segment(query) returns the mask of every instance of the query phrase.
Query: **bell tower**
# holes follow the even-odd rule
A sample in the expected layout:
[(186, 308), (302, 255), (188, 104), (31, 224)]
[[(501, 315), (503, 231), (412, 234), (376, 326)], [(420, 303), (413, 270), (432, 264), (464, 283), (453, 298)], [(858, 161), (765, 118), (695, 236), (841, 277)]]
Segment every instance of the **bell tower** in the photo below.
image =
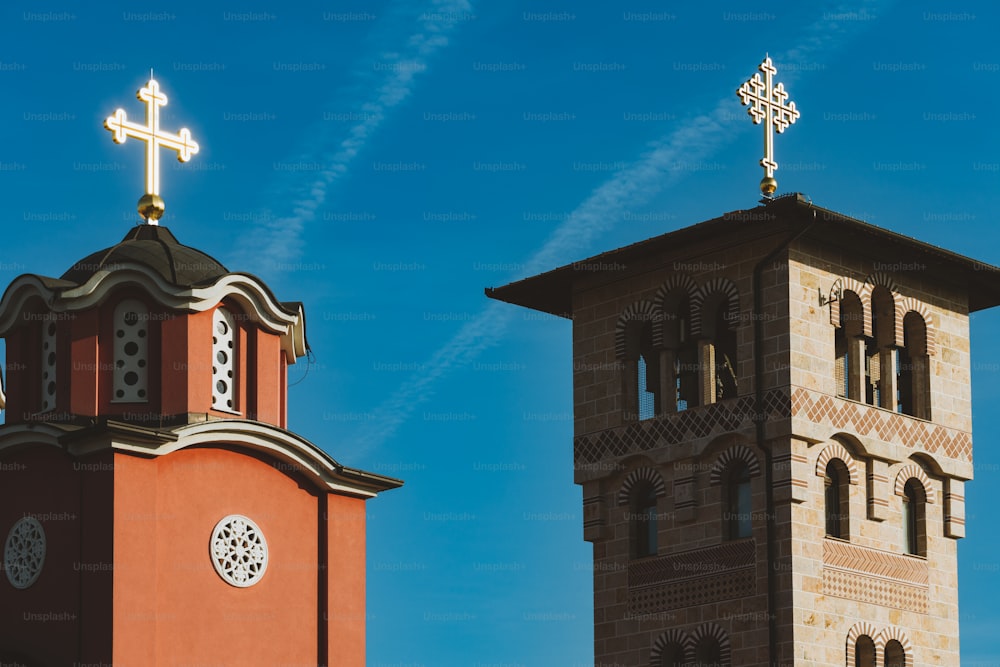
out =
[(969, 313), (1000, 305), (999, 269), (814, 205), (802, 195), (791, 194), (494, 289), (488, 297), (572, 319), (574, 415), (573, 479), (583, 490), (583, 538), (593, 543), (595, 663), (666, 667), (680, 665), (960, 666), (956, 542), (965, 535), (964, 483), (972, 479)]
[(165, 209), (159, 190), (156, 147), (174, 148), (184, 160), (199, 150), (186, 129), (174, 136), (159, 129), (157, 109), (168, 101), (153, 79), (137, 95), (150, 104), (146, 126), (130, 124), (121, 109), (105, 123), (120, 143), (127, 135), (147, 140), (147, 191), (138, 204), (143, 220), (118, 243), (82, 258), (57, 278), (28, 274), (15, 279), (0, 298), (0, 334), (6, 341), (6, 422), (0, 429), (0, 539), (5, 540), (0, 588), (0, 662), (21, 665), (118, 664), (304, 664), (365, 665), (365, 501), (403, 482), (342, 465), (325, 450), (288, 430), (287, 368), (308, 353), (303, 304), (279, 300), (257, 276), (230, 271), (207, 254), (179, 242), (168, 228), (156, 224)]

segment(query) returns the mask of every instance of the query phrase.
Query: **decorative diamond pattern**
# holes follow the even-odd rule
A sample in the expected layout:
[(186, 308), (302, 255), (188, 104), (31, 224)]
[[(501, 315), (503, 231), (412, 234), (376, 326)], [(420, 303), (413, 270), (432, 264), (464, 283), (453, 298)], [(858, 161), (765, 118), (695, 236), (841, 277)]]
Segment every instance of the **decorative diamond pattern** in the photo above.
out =
[(632, 615), (652, 614), (667, 610), (732, 599), (746, 598), (757, 594), (755, 568), (744, 568), (728, 572), (694, 579), (629, 590), (628, 601), (628, 613)]
[(926, 587), (911, 586), (897, 582), (835, 569), (823, 568), (823, 593), (830, 596), (844, 598), (926, 614), (928, 607), (928, 591)]
[(829, 425), (837, 429), (850, 428), (862, 436), (875, 437), (883, 441), (915, 446), (919, 445), (923, 450), (958, 460), (971, 461), (972, 447), (971, 434), (884, 410), (840, 398), (814, 392), (801, 388), (794, 388), (791, 397), (792, 412), (796, 415), (804, 415), (810, 421)]
[(750, 539), (697, 549), (655, 558), (629, 562), (628, 573), (629, 588), (633, 588), (660, 584), (677, 580), (695, 578), (739, 568), (755, 566), (755, 542)]
[[(577, 465), (586, 464), (648, 450), (659, 447), (734, 431), (753, 423), (755, 415), (755, 402), (753, 396), (744, 396), (710, 405), (693, 408), (674, 414), (667, 415), (575, 438), (574, 447)], [(775, 389), (765, 393), (763, 416), (765, 420), (788, 418), (792, 412), (787, 391)]]

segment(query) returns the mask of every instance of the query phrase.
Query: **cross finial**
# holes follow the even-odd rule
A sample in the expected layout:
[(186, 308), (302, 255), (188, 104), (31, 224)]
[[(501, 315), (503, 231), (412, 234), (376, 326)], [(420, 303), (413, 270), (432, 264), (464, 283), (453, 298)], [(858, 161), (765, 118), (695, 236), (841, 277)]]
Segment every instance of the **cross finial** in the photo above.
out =
[(794, 102), (786, 102), (789, 96), (781, 82), (775, 85), (772, 80), (777, 71), (768, 55), (758, 68), (764, 75), (763, 80), (758, 72), (736, 91), (743, 105), (749, 105), (748, 112), (755, 124), (764, 123), (764, 155), (760, 162), (766, 173), (760, 184), (760, 188), (765, 197), (771, 197), (777, 189), (777, 181), (772, 177), (777, 168), (773, 152), (773, 129), (781, 133), (801, 116)]
[(186, 162), (199, 150), (198, 144), (193, 140), (190, 131), (183, 127), (176, 135), (162, 131), (159, 126), (159, 107), (167, 105), (168, 99), (160, 90), (158, 82), (152, 78), (152, 69), (148, 83), (137, 92), (137, 98), (146, 103), (146, 122), (144, 126), (126, 120), (126, 112), (120, 108), (116, 110), (114, 115), (107, 118), (104, 123), (105, 128), (112, 132), (115, 143), (124, 143), (128, 137), (134, 137), (146, 143), (146, 192), (139, 201), (138, 208), (139, 212), (148, 224), (156, 224), (166, 208), (159, 192), (159, 147), (171, 148), (177, 152), (179, 161)]

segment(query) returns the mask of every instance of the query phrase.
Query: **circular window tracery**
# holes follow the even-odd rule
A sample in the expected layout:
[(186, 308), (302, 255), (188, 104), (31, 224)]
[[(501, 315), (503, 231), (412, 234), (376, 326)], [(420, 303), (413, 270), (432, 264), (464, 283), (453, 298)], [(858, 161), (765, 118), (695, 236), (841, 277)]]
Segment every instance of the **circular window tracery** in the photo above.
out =
[(229, 515), (220, 520), (213, 529), (210, 545), (210, 554), (215, 570), (224, 581), (236, 587), (248, 587), (257, 583), (266, 571), (268, 560), (268, 551), (266, 541), (259, 527), (250, 518), (240, 515)]
[(46, 542), (44, 530), (40, 523), (33, 517), (23, 517), (11, 527), (6, 540), (4, 554), (4, 568), (8, 579), (13, 586), (18, 589), (25, 589), (31, 586), (39, 577), (46, 555)]

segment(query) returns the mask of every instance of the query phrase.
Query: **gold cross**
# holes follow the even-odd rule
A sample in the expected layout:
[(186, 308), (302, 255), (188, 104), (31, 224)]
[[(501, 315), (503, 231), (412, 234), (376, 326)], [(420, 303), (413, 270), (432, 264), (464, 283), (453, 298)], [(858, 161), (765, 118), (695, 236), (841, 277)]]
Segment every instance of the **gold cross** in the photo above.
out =
[(759, 67), (760, 72), (764, 73), (764, 80), (757, 72), (736, 91), (743, 105), (749, 105), (748, 114), (752, 117), (754, 124), (764, 123), (764, 133), (765, 153), (760, 162), (765, 171), (765, 175), (760, 184), (761, 192), (769, 198), (776, 191), (777, 183), (773, 176), (778, 164), (774, 161), (773, 146), (773, 128), (780, 134), (801, 116), (794, 102), (785, 103), (789, 96), (781, 82), (773, 86), (773, 77), (776, 73), (776, 69), (768, 55)]
[(185, 162), (200, 150), (198, 144), (192, 140), (190, 131), (183, 127), (176, 135), (162, 131), (159, 125), (160, 118), (159, 107), (167, 105), (168, 99), (160, 90), (158, 82), (150, 77), (149, 83), (137, 92), (137, 98), (146, 103), (146, 125), (140, 125), (126, 120), (126, 112), (120, 108), (104, 121), (105, 128), (112, 132), (115, 143), (121, 144), (125, 142), (127, 137), (134, 137), (146, 143), (146, 193), (139, 201), (139, 211), (150, 225), (163, 215), (164, 207), (159, 190), (159, 147), (177, 150), (178, 161)]

